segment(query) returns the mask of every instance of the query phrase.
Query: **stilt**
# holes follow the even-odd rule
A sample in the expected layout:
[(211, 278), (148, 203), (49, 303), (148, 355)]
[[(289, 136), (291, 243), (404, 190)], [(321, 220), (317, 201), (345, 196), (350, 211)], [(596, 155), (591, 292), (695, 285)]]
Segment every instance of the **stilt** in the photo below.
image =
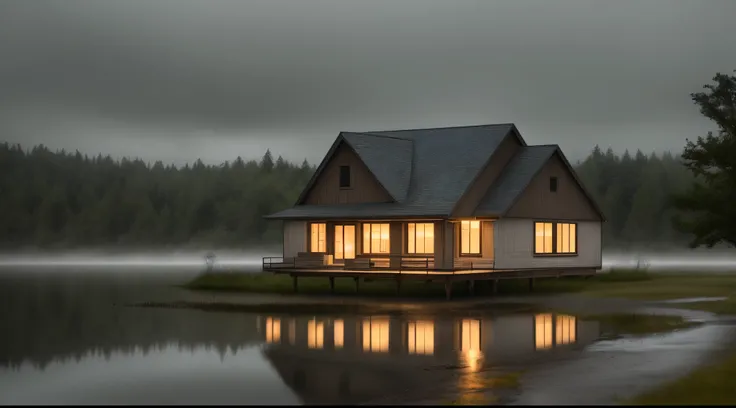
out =
[(355, 277), (354, 280), (355, 281), (356, 293), (359, 293), (359, 277)]
[(492, 292), (493, 294), (497, 294), (498, 292), (498, 283), (499, 283), (497, 279), (494, 279), (492, 282)]
[(401, 279), (397, 277), (396, 282), (396, 294), (398, 295), (400, 294), (401, 286)]
[(470, 295), (474, 295), (475, 293), (475, 281), (473, 280), (469, 280), (468, 283), (469, 293)]
[(330, 286), (330, 290), (334, 295), (335, 289), (335, 278), (333, 277), (329, 277)]
[(451, 299), (452, 286), (452, 282), (450, 280), (446, 280), (445, 285), (446, 299), (449, 300)]
[(534, 278), (529, 278), (529, 291), (533, 291), (534, 287)]
[(298, 277), (296, 276), (292, 276), (293, 282), (293, 288), (295, 293), (298, 292)]

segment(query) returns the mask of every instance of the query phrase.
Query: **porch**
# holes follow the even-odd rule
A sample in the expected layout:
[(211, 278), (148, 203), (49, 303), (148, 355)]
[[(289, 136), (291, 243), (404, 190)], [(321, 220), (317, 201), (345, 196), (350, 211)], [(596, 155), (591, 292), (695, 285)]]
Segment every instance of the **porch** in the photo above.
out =
[(470, 260), (459, 259), (452, 269), (439, 269), (434, 266), (432, 257), (408, 257), (404, 255), (382, 256), (381, 262), (373, 261), (370, 257), (366, 261), (356, 256), (356, 262), (345, 262), (341, 264), (331, 264), (313, 254), (306, 253), (317, 259), (307, 260), (310, 256), (299, 258), (263, 257), (263, 271), (278, 274), (286, 274), (292, 276), (294, 292), (298, 292), (298, 278), (303, 277), (321, 277), (328, 278), (333, 292), (336, 278), (352, 278), (355, 283), (356, 292), (359, 292), (361, 280), (366, 281), (386, 279), (395, 280), (397, 295), (401, 290), (401, 282), (408, 279), (422, 280), (428, 282), (442, 282), (445, 286), (446, 299), (451, 299), (453, 284), (459, 281), (466, 282), (473, 293), (476, 281), (486, 281), (491, 283), (493, 293), (495, 293), (500, 279), (528, 279), (530, 291), (533, 289), (535, 278), (558, 278), (568, 276), (594, 276), (598, 270), (591, 268), (540, 268), (518, 269), (495, 269), (493, 263), (489, 264), (480, 259), (477, 264)]
[(321, 253), (299, 252), (296, 257), (264, 257), (262, 261), (263, 270), (273, 272), (308, 271), (344, 271), (401, 274), (445, 274), (457, 272), (489, 272), (495, 270), (494, 260), (481, 258), (457, 258), (450, 260), (450, 266), (442, 268), (435, 261), (435, 257), (431, 255), (385, 254), (359, 254), (347, 259), (335, 259), (334, 255)]

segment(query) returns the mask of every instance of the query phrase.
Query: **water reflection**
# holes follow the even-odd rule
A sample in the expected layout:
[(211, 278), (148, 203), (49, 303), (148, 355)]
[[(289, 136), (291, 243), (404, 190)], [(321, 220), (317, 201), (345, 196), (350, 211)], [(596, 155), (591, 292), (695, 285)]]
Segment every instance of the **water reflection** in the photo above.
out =
[(284, 381), (307, 403), (347, 403), (367, 400), (378, 395), (400, 394), (413, 386), (422, 387), (421, 380), (432, 367), (461, 367), (462, 371), (472, 373), (496, 366), (518, 363), (543, 357), (553, 350), (564, 352), (584, 346), (598, 340), (599, 324), (593, 321), (581, 321), (570, 315), (545, 313), (533, 315), (514, 315), (470, 318), (454, 317), (341, 316), (337, 318), (303, 316), (259, 316), (260, 321), (286, 322), (293, 330), (294, 341), (288, 344), (277, 342), (266, 332), (261, 333), (265, 343), (264, 354)]

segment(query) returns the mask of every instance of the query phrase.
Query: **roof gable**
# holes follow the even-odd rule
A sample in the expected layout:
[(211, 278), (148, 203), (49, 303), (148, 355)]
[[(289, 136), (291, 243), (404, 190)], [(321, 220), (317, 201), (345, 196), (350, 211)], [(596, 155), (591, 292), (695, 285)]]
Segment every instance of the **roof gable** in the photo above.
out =
[(392, 195), (384, 185), (381, 180), (377, 178), (373, 169), (365, 162), (365, 158), (361, 156), (345, 138), (342, 133), (336, 139), (298, 198), (296, 204), (298, 206), (309, 204), (310, 194), (317, 188), (324, 187), (322, 179), (330, 172), (331, 164), (345, 153), (349, 152), (350, 156), (355, 158), (352, 163), (355, 164), (355, 160), (365, 168), (362, 172), (376, 183), (369, 183), (370, 186), (363, 184), (362, 189), (370, 189), (374, 193), (371, 195), (377, 195), (385, 196), (387, 200), (395, 200)]
[(385, 136), (379, 136), (345, 132), (341, 134), (344, 139), (353, 149), (368, 168), (374, 175), (378, 181), (397, 202), (403, 202), (406, 198), (408, 191), (411, 177), (413, 145), (411, 140)]
[(490, 188), (475, 211), (474, 216), (505, 216), (527, 189), (535, 178), (550, 161), (555, 156), (559, 157), (565, 168), (585, 197), (600, 217), (605, 221), (605, 217), (595, 201), (577, 176), (574, 170), (560, 149), (558, 145), (541, 145), (537, 146), (526, 146), (511, 160), (498, 179)]

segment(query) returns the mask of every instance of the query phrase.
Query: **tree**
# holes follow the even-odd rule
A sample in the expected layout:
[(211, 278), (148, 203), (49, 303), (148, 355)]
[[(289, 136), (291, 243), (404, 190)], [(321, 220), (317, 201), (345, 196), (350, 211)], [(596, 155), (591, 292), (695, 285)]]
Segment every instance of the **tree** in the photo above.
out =
[(706, 246), (710, 248), (719, 243), (726, 243), (736, 247), (736, 177), (736, 76), (717, 73), (713, 79), (714, 83), (705, 85), (705, 91), (691, 94), (693, 101), (699, 106), (701, 114), (715, 122), (718, 128), (717, 133), (709, 132), (706, 137), (699, 136), (696, 141), (687, 140), (682, 156), (686, 168), (695, 176), (695, 180), (687, 191), (673, 197), (673, 204), (681, 212), (672, 219), (677, 230), (695, 235), (690, 243), (690, 247)]

